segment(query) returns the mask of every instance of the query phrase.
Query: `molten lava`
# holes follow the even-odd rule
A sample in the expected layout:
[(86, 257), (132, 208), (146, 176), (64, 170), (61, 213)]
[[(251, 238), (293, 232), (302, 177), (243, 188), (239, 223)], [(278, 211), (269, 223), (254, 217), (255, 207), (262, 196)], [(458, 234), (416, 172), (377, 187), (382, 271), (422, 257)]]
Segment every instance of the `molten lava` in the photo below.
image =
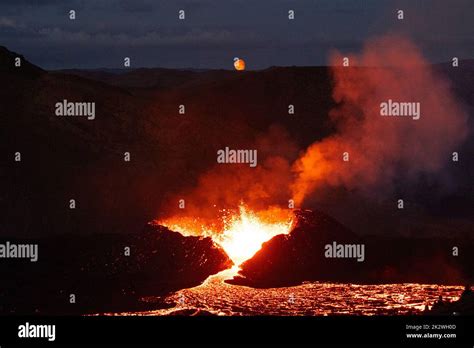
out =
[(272, 208), (264, 211), (256, 212), (251, 211), (242, 204), (237, 211), (222, 210), (223, 215), (219, 221), (205, 221), (197, 218), (181, 217), (173, 217), (158, 221), (159, 224), (167, 227), (171, 230), (178, 232), (186, 236), (192, 235), (196, 236), (211, 237), (215, 243), (221, 246), (235, 265), (240, 265), (245, 261), (253, 256), (257, 251), (261, 249), (262, 244), (277, 235), (290, 233), (293, 226), (294, 216), (290, 210), (285, 210), (277, 208)]

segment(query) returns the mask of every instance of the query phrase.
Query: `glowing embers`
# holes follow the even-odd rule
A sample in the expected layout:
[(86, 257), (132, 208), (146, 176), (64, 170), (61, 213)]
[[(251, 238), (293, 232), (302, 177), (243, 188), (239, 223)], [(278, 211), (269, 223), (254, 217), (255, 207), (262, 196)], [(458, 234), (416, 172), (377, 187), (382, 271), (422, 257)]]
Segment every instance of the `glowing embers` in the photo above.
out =
[(288, 234), (291, 230), (293, 226), (294, 216), (291, 210), (276, 208), (272, 208), (264, 211), (254, 212), (241, 204), (238, 211), (232, 210), (223, 210), (220, 221), (213, 223), (206, 221), (184, 217), (173, 217), (157, 222), (167, 227), (184, 235), (192, 235), (209, 236), (224, 249), (235, 265), (240, 265), (246, 260), (251, 258), (257, 251), (261, 249), (263, 243), (280, 234)]

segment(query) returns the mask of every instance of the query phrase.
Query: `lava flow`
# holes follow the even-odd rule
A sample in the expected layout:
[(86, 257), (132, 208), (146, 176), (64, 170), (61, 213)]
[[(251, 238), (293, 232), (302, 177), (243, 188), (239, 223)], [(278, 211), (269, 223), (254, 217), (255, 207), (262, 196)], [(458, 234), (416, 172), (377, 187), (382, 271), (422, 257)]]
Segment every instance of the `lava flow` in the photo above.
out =
[(238, 211), (228, 210), (222, 210), (222, 215), (219, 221), (210, 221), (197, 218), (181, 217), (177, 216), (158, 221), (158, 223), (186, 236), (198, 236), (211, 237), (215, 243), (221, 246), (236, 266), (240, 265), (245, 261), (251, 258), (257, 251), (261, 249), (263, 243), (280, 234), (289, 234), (292, 229), (294, 222), (294, 216), (291, 210), (286, 210), (278, 208), (271, 208), (267, 210), (256, 212), (252, 211), (247, 207), (240, 205)]

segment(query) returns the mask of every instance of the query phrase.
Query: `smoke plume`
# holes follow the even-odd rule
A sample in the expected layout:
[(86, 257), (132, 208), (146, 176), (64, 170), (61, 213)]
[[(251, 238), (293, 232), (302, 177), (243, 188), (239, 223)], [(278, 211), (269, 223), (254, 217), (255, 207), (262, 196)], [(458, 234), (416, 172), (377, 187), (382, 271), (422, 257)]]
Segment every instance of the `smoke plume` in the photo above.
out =
[[(338, 106), (330, 113), (331, 120), (336, 123), (337, 131), (334, 135), (312, 144), (293, 165), (293, 171), (297, 177), (290, 187), (296, 204), (300, 204), (314, 191), (321, 187), (341, 186), (351, 189), (375, 190), (392, 185), (395, 180), (411, 180), (422, 173), (436, 173), (451, 161), (452, 154), (468, 135), (466, 114), (455, 98), (447, 81), (435, 73), (416, 46), (407, 39), (399, 36), (389, 35), (373, 40), (366, 44), (361, 55), (348, 55), (350, 67), (342, 67), (343, 55), (336, 53), (331, 56), (332, 75), (334, 84), (333, 97)], [(380, 116), (380, 104), (389, 100), (420, 103), (420, 118)]]

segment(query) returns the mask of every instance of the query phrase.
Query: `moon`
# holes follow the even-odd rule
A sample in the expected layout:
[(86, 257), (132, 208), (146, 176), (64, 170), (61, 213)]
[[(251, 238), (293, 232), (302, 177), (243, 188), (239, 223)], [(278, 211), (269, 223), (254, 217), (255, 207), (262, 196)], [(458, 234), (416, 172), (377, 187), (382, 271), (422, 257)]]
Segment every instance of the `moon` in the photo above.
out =
[(234, 66), (236, 70), (241, 71), (245, 70), (245, 61), (242, 59), (238, 58), (234, 58)]

